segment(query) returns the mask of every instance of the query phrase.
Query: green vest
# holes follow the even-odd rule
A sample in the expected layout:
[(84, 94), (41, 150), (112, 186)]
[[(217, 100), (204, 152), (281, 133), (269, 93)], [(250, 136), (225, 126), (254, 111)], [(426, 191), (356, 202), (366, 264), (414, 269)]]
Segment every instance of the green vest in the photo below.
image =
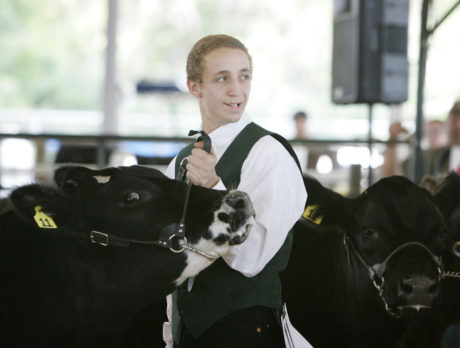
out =
[[(254, 306), (263, 306), (275, 309), (281, 309), (281, 285), (278, 273), (286, 267), (290, 253), (292, 242), (292, 232), (290, 232), (281, 248), (260, 273), (253, 277), (249, 278), (232, 269), (220, 258), (209, 267), (196, 276), (191, 291), (187, 292), (187, 281), (173, 293), (173, 335), (175, 342), (179, 344), (183, 324), (194, 338), (198, 338), (215, 323), (224, 317), (239, 310)], [(226, 186), (235, 188), (239, 184), (242, 165), (253, 145), (263, 136), (271, 135), (282, 142), (285, 147), (290, 148), (285, 139), (280, 140), (279, 135), (271, 133), (254, 123), (249, 123), (237, 136), (220, 159), (216, 166), (216, 172)], [(194, 144), (190, 144), (179, 153), (176, 159), (176, 174), (182, 159), (190, 154)]]

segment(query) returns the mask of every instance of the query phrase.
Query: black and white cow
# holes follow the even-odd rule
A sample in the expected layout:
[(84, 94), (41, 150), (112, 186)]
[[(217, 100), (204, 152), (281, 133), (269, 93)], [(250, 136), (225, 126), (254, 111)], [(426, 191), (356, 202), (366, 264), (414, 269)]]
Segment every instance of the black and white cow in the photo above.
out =
[(218, 257), (234, 244), (245, 241), (254, 213), (251, 204), (246, 194), (236, 191), (229, 193), (192, 186), (185, 218), (185, 234), (188, 241), (176, 240), (173, 246), (189, 248), (180, 254), (159, 246), (137, 242), (156, 242), (165, 231), (164, 227), (179, 222), (186, 199), (186, 185), (167, 178), (158, 171), (137, 166), (93, 170), (82, 167), (62, 167), (55, 172), (56, 188), (33, 185), (23, 186), (13, 191), (9, 198), (12, 209), (0, 215), (0, 347), (111, 347), (117, 345), (127, 326), (140, 311), (172, 291), (181, 282), (213, 263), (212, 257)]
[(441, 269), (439, 259), (446, 249), (444, 234), (446, 228), (443, 216), (435, 205), (430, 194), (403, 177), (391, 177), (379, 181), (356, 198), (346, 198), (324, 187), (316, 179), (304, 178), (309, 196), (304, 217), (295, 225), (293, 248), (287, 269), (281, 274), (284, 297), (292, 324), (315, 348), (328, 347), (394, 347), (410, 321), (417, 316), (422, 316), (437, 304)]

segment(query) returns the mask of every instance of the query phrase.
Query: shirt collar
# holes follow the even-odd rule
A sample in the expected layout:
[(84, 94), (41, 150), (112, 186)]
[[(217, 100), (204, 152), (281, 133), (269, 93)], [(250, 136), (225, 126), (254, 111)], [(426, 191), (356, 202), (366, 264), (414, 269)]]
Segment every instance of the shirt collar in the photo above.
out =
[(247, 113), (243, 113), (242, 117), (238, 121), (229, 123), (218, 128), (214, 130), (208, 134), (210, 137), (212, 142), (212, 146), (218, 159), (221, 156), (228, 146), (241, 131), (252, 121)]

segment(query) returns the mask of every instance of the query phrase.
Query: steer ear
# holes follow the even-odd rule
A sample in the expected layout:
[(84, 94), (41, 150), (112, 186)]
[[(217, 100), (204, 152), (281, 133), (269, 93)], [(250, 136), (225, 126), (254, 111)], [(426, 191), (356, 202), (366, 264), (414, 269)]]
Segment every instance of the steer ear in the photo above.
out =
[(457, 209), (459, 205), (460, 193), (460, 177), (456, 172), (452, 172), (439, 184), (436, 190), (434, 197), (436, 204), (441, 211), (444, 216), (448, 217)]
[(90, 169), (86, 167), (80, 166), (64, 166), (55, 170), (54, 179), (59, 189), (63, 192), (67, 194), (73, 194), (77, 189), (81, 189), (87, 185), (91, 185), (96, 184), (95, 176), (105, 174), (110, 174), (108, 173), (115, 168), (108, 168), (104, 170), (96, 170)]
[(342, 223), (347, 215), (348, 199), (330, 189), (323, 186), (319, 181), (312, 177), (304, 176), (304, 182), (308, 197), (303, 215), (304, 218), (317, 225), (324, 224), (338, 224)]
[(425, 175), (422, 179), (420, 186), (425, 189), (433, 195), (435, 195), (439, 188), (440, 184), (440, 180), (435, 177), (431, 175)]
[(65, 185), (69, 177), (73, 176), (73, 174), (77, 172), (82, 171), (88, 170), (89, 169), (81, 166), (64, 166), (56, 169), (54, 173), (54, 180), (60, 189)]
[(52, 218), (58, 215), (62, 215), (65, 206), (63, 197), (54, 189), (35, 184), (20, 187), (11, 193), (10, 198), (14, 210), (27, 221), (35, 221), (38, 225), (41, 217), (43, 223), (52, 226), (49, 228), (57, 228)]

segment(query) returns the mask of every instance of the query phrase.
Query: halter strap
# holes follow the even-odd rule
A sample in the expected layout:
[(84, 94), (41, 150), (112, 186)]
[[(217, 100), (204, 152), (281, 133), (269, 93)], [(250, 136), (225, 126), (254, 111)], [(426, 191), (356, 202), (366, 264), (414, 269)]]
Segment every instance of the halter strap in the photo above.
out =
[[(176, 180), (187, 183), (184, 205), (179, 223), (172, 223), (163, 228), (157, 241), (153, 241), (139, 240), (119, 237), (119, 236), (94, 230), (90, 232), (90, 239), (92, 243), (107, 246), (111, 245), (121, 247), (128, 247), (132, 244), (150, 245), (168, 248), (175, 253), (181, 253), (185, 250), (189, 250), (199, 254), (209, 259), (214, 260), (219, 257), (195, 248), (187, 244), (187, 240), (185, 236), (185, 222), (192, 184), (186, 177), (186, 167), (187, 163), (185, 159), (180, 163), (180, 168)], [(195, 142), (203, 140), (204, 146), (204, 150), (210, 153), (211, 149), (211, 138), (203, 131), (195, 131), (191, 130), (188, 136), (201, 134)]]

